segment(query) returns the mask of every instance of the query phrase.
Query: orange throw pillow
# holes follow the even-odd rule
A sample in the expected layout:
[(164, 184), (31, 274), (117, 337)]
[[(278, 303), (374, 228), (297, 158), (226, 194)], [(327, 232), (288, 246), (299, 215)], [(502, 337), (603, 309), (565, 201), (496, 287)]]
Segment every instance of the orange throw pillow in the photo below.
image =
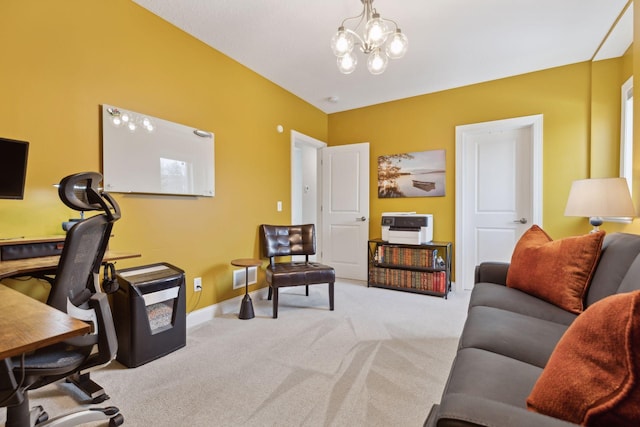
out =
[(640, 359), (638, 355), (640, 348), (640, 290), (634, 292), (610, 296), (592, 305), (574, 321), (559, 342), (527, 400), (527, 409), (578, 424), (591, 427), (640, 426)]
[(516, 245), (507, 274), (506, 285), (530, 294), (576, 314), (581, 313), (584, 309), (583, 299), (600, 256), (605, 232), (601, 231), (582, 236), (570, 237), (554, 241), (538, 225), (534, 225), (525, 232)]

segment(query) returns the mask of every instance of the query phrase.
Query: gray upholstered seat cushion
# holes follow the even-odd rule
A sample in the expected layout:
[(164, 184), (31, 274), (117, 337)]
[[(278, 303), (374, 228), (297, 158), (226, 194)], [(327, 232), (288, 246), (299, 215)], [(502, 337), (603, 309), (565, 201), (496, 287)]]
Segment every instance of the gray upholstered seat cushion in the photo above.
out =
[(533, 412), (521, 407), (506, 404), (502, 402), (487, 399), (480, 396), (474, 396), (455, 393), (450, 393), (443, 397), (440, 405), (435, 405), (424, 425), (426, 427), (474, 427), (480, 426), (505, 427), (578, 427), (577, 425), (541, 414)]
[(576, 315), (533, 296), (518, 290), (501, 285), (481, 282), (475, 284), (474, 289), (471, 295), (469, 307), (482, 306), (493, 307), (522, 314), (529, 316), (567, 325), (571, 324), (576, 317)]
[(543, 368), (546, 364), (557, 343), (569, 326), (492, 307), (476, 306), (470, 309), (459, 344), (459, 348), (478, 348), (496, 353)]
[(445, 395), (455, 393), (463, 394), (500, 402), (526, 409), (526, 400), (539, 376), (542, 372), (542, 368), (495, 353), (475, 348), (462, 348), (457, 352), (445, 391)]

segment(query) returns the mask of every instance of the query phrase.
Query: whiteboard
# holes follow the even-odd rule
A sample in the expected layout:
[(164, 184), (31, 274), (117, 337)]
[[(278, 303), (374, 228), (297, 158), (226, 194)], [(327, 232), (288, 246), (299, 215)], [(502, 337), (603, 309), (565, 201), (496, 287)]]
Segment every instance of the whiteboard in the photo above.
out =
[(214, 133), (201, 130), (109, 105), (103, 104), (102, 109), (103, 183), (105, 191), (119, 193), (138, 193), (213, 197), (215, 193), (214, 146)]

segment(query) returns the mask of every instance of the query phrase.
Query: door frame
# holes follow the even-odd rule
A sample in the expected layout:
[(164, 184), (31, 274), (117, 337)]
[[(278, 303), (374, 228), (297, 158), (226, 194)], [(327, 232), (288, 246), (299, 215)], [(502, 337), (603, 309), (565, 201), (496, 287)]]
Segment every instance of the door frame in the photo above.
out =
[[(535, 115), (471, 124), (456, 126), (456, 215), (455, 234), (456, 238), (455, 251), (455, 278), (463, 279), (463, 271), (469, 271), (466, 260), (462, 260), (462, 249), (467, 243), (463, 230), (463, 214), (468, 207), (467, 200), (473, 200), (472, 196), (476, 190), (472, 188), (465, 188), (465, 172), (463, 166), (464, 155), (469, 147), (465, 143), (470, 135), (531, 127), (532, 147), (531, 166), (532, 180), (531, 199), (532, 213), (532, 223), (542, 226), (543, 178), (542, 162), (543, 140), (543, 114)], [(456, 280), (455, 290), (460, 291), (464, 290), (461, 281)]]
[(291, 222), (293, 225), (296, 220), (296, 209), (301, 209), (302, 205), (298, 206), (295, 195), (297, 190), (296, 185), (298, 177), (296, 172), (298, 172), (296, 150), (304, 147), (308, 148), (315, 149), (316, 153), (317, 172), (315, 181), (316, 185), (315, 191), (317, 195), (316, 228), (316, 255), (314, 260), (321, 259), (323, 245), (322, 238), (322, 216), (321, 212), (322, 192), (322, 180), (321, 159), (320, 150), (327, 147), (327, 143), (306, 135), (294, 130), (290, 130), (290, 157), (291, 164), (290, 168), (291, 180), (291, 192), (290, 196), (291, 216)]

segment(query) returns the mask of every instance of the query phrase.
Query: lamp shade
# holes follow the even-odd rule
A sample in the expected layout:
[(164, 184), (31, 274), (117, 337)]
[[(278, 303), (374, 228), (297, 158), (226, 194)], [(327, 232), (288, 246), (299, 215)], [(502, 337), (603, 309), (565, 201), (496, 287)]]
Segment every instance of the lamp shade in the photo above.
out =
[(636, 217), (636, 212), (631, 197), (627, 183), (626, 178), (599, 178), (597, 179), (589, 179), (577, 180), (573, 182), (569, 195), (565, 211), (565, 216), (595, 217)]

